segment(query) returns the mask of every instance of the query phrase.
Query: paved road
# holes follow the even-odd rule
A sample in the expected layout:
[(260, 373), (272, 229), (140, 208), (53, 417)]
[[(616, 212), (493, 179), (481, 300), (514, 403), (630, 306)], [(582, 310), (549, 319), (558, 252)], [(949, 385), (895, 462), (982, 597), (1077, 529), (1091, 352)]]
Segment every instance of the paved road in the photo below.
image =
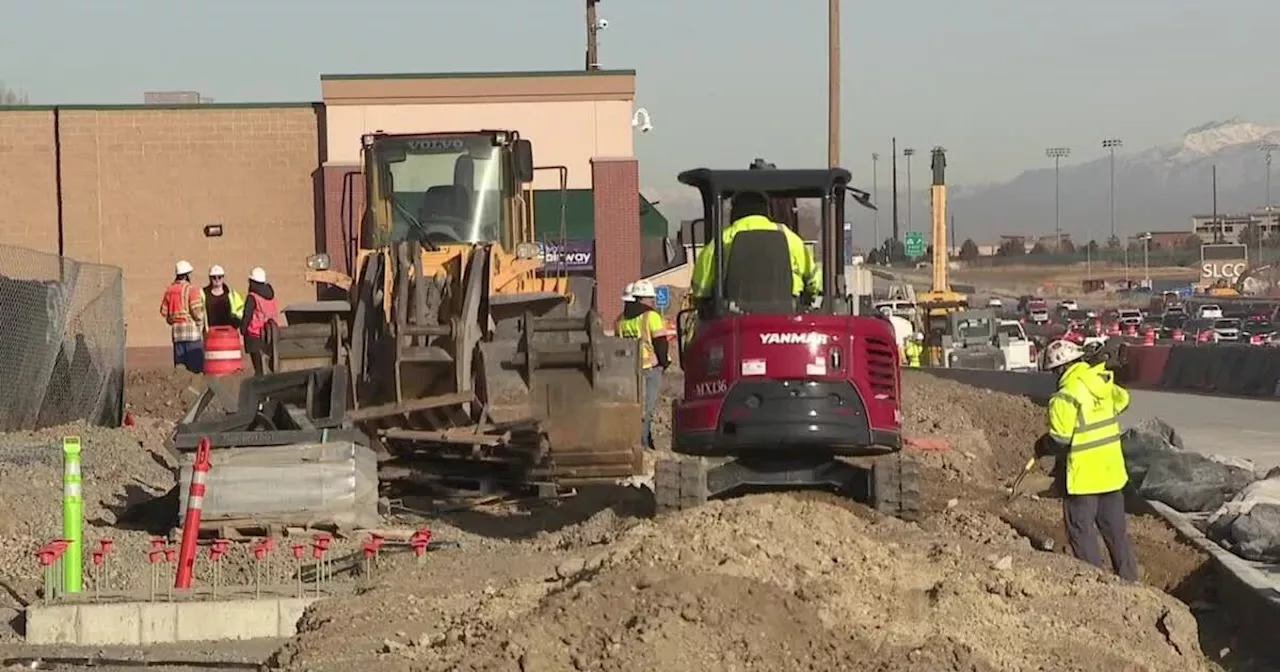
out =
[(1224, 454), (1253, 460), (1259, 468), (1266, 469), (1280, 465), (1280, 401), (1240, 399), (1174, 393), (1133, 390), (1130, 410), (1124, 416), (1125, 425), (1135, 424), (1148, 417), (1160, 417), (1182, 435), (1186, 448), (1199, 452)]

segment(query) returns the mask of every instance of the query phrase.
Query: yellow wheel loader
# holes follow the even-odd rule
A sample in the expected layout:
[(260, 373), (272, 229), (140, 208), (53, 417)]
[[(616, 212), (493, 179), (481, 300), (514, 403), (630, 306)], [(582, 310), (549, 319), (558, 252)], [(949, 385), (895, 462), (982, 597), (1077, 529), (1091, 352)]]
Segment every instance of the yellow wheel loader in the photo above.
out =
[[(537, 487), (542, 493), (561, 487), (633, 476), (641, 472), (639, 362), (636, 341), (605, 336), (592, 297), (575, 301), (564, 273), (545, 273), (534, 231), (531, 185), (535, 171), (531, 143), (512, 131), (480, 131), (463, 133), (369, 134), (361, 140), (366, 205), (348, 257), (352, 277), (336, 271), (328, 254), (308, 258), (308, 279), (334, 288), (343, 298), (286, 308), (287, 325), (271, 338), (274, 370), (329, 364), (349, 367), (352, 405), (346, 417), (363, 428), (385, 452), (423, 478), (450, 488), (487, 491)], [(558, 169), (562, 193), (567, 184), (566, 168)]]

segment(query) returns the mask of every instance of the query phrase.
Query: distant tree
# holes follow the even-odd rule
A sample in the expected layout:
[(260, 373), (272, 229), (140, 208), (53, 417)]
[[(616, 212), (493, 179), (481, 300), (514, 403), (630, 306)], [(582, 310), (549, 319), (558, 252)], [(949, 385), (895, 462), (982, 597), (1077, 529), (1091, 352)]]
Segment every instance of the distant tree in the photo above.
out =
[(1198, 250), (1205, 243), (1197, 234), (1192, 234), (1183, 239), (1181, 246), (1182, 248), (1190, 250)]
[(1099, 253), (1100, 247), (1097, 241), (1092, 239), (1088, 241), (1086, 247), (1086, 251), (1091, 255), (1096, 257)]
[(29, 104), (29, 99), (26, 93), (24, 92), (8, 88), (3, 81), (0, 81), (0, 105), (7, 106), (20, 106)]
[(1049, 251), (1045, 245), (1041, 242), (1036, 242), (1032, 248), (1029, 254), (1034, 255), (1044, 255), (1049, 253)]
[(884, 241), (878, 249), (875, 263), (896, 263), (906, 260), (905, 245), (902, 241), (897, 241), (891, 238)]
[(1068, 254), (1074, 254), (1076, 250), (1074, 243), (1069, 239), (1064, 239), (1060, 241), (1059, 250), (1061, 253)]
[(1121, 242), (1118, 236), (1113, 235), (1107, 238), (1106, 245), (1107, 249), (1112, 250), (1121, 250)]
[(1020, 239), (1008, 240), (1002, 243), (997, 250), (997, 255), (1006, 257), (1023, 256), (1026, 252), (1024, 242)]
[(970, 261), (976, 259), (980, 256), (980, 251), (975, 241), (971, 239), (965, 239), (962, 244), (959, 251), (959, 257), (961, 260)]
[(1262, 240), (1262, 236), (1261, 229), (1257, 223), (1250, 222), (1246, 227), (1245, 231), (1240, 233), (1239, 242), (1245, 244), (1251, 249), (1256, 249)]

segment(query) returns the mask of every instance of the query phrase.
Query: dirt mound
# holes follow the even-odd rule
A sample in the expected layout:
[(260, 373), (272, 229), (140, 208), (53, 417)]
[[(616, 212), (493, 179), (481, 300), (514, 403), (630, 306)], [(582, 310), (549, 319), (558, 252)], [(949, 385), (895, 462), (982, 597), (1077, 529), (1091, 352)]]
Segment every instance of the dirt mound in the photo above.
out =
[(1025, 398), (987, 390), (935, 377), (919, 371), (904, 371), (902, 375), (902, 395), (903, 431), (910, 435), (935, 436), (951, 440), (953, 448), (945, 452), (924, 455), (925, 462), (944, 471), (953, 479), (990, 484), (1002, 482), (1021, 468), (1032, 454), (1035, 442), (1045, 429), (1045, 410)]
[(203, 377), (179, 369), (129, 369), (126, 374), (125, 390), (126, 408), (136, 416), (151, 417), (172, 422), (179, 420), (186, 412), (194, 400), (204, 388)]
[[(1187, 671), (1204, 669), (1194, 621), (1184, 604), (1148, 587), (1128, 584), (1060, 555), (1035, 552), (1016, 534), (992, 535), (985, 530), (1007, 528), (993, 515), (969, 511), (966, 525), (939, 524), (928, 530), (820, 497), (761, 495), (711, 504), (694, 511), (636, 524), (607, 545), (584, 548), (549, 559), (546, 552), (505, 548), (489, 558), (449, 559), (433, 566), (401, 569), (360, 600), (317, 604), (278, 663), (290, 670), (387, 669), (559, 670), (563, 669), (916, 670), (1138, 669)], [(482, 572), (484, 581), (462, 583), (454, 572)]]

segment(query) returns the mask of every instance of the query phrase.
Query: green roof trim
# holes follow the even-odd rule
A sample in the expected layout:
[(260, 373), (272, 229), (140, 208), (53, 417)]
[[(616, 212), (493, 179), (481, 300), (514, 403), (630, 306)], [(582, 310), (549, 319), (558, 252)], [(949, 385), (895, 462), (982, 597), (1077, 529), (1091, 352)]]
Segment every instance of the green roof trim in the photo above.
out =
[(600, 76), (636, 76), (636, 70), (552, 70), (550, 71), (517, 71), (471, 72), (417, 73), (390, 73), (320, 74), (320, 81), (344, 81), (406, 79), (479, 79), (512, 78), (562, 77), (579, 76), (585, 77)]
[(150, 110), (213, 110), (248, 109), (315, 108), (323, 103), (317, 102), (267, 102), (257, 103), (247, 102), (245, 103), (206, 103), (184, 104), (96, 104), (36, 105), (10, 105), (0, 106), (0, 112), (13, 111), (52, 111), (56, 109), (66, 111), (127, 111)]
[[(571, 189), (566, 191), (564, 197), (565, 225), (564, 238), (571, 240), (586, 240), (595, 238), (594, 223), (594, 197), (592, 189)], [(561, 237), (560, 222), (561, 197), (558, 189), (535, 190), (533, 197), (534, 211), (534, 232), (537, 239), (557, 240)], [(669, 222), (655, 206), (640, 195), (640, 227), (642, 238), (669, 236)]]

